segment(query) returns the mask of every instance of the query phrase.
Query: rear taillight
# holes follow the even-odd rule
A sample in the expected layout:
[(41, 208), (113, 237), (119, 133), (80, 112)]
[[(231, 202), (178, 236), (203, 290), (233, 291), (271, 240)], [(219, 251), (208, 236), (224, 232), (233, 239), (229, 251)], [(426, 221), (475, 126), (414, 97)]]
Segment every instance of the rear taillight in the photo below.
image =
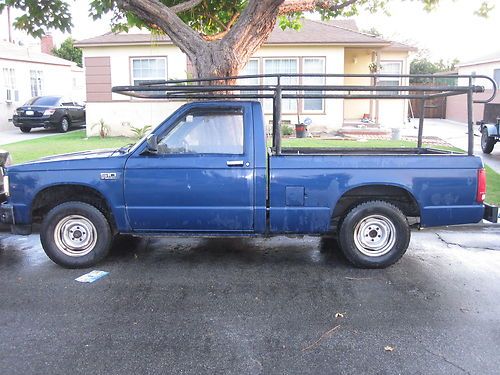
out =
[(54, 109), (48, 109), (44, 111), (43, 115), (46, 116), (51, 116), (57, 111)]
[(486, 176), (485, 169), (483, 168), (478, 170), (478, 181), (477, 190), (476, 201), (479, 203), (483, 203), (486, 197)]

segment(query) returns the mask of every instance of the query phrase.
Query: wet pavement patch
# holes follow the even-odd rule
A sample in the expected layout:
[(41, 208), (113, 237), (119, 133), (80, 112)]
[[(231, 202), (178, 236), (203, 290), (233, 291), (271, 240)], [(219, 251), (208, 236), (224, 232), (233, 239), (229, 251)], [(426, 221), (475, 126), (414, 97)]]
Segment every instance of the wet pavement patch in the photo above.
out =
[(139, 240), (119, 244), (98, 268), (111, 274), (86, 287), (71, 281), (93, 270), (68, 270), (53, 264), (43, 253), (37, 236), (22, 237), (0, 234), (0, 365), (1, 374), (87, 374), (91, 373), (122, 374), (408, 374), (497, 374), (500, 367), (499, 339), (500, 335), (500, 251), (482, 250), (485, 232), (472, 230), (467, 236), (474, 248), (447, 244), (463, 241), (447, 229), (436, 232), (427, 230), (413, 233), (410, 249), (399, 263), (385, 270), (361, 270), (352, 268), (335, 249), (335, 241), (314, 238), (232, 239), (218, 240), (176, 238)]

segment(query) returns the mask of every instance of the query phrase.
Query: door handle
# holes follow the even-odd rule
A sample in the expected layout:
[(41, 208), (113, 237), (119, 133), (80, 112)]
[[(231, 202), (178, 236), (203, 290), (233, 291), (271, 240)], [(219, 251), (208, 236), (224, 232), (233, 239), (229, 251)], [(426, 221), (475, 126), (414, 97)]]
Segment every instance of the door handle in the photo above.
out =
[(239, 167), (237, 166), (242, 167), (244, 165), (244, 161), (242, 160), (238, 160), (236, 161), (228, 161), (226, 162), (227, 166), (232, 167)]

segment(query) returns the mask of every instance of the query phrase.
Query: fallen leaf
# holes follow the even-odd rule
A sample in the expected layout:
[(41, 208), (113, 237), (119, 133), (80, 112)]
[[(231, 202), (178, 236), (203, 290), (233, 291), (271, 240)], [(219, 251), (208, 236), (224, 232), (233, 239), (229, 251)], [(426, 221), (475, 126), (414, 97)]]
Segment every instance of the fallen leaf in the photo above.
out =
[(385, 346), (384, 349), (386, 352), (391, 352), (395, 350), (395, 348), (391, 346)]

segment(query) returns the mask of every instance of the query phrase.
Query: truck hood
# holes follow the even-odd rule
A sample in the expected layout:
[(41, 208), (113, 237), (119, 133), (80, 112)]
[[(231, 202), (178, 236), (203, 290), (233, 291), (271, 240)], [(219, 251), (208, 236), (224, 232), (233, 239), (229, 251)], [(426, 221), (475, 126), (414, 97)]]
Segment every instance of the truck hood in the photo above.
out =
[(48, 157), (43, 157), (34, 161), (28, 162), (27, 164), (44, 162), (65, 161), (79, 159), (87, 159), (102, 158), (106, 158), (112, 156), (115, 151), (119, 154), (115, 149), (98, 149), (100, 150), (83, 151), (57, 155), (47, 156)]
[(13, 165), (8, 168), (8, 173), (35, 171), (66, 170), (94, 169), (120, 167), (129, 154), (126, 152), (121, 152), (116, 149), (99, 149), (101, 150), (84, 151), (44, 157), (39, 159), (21, 164)]

